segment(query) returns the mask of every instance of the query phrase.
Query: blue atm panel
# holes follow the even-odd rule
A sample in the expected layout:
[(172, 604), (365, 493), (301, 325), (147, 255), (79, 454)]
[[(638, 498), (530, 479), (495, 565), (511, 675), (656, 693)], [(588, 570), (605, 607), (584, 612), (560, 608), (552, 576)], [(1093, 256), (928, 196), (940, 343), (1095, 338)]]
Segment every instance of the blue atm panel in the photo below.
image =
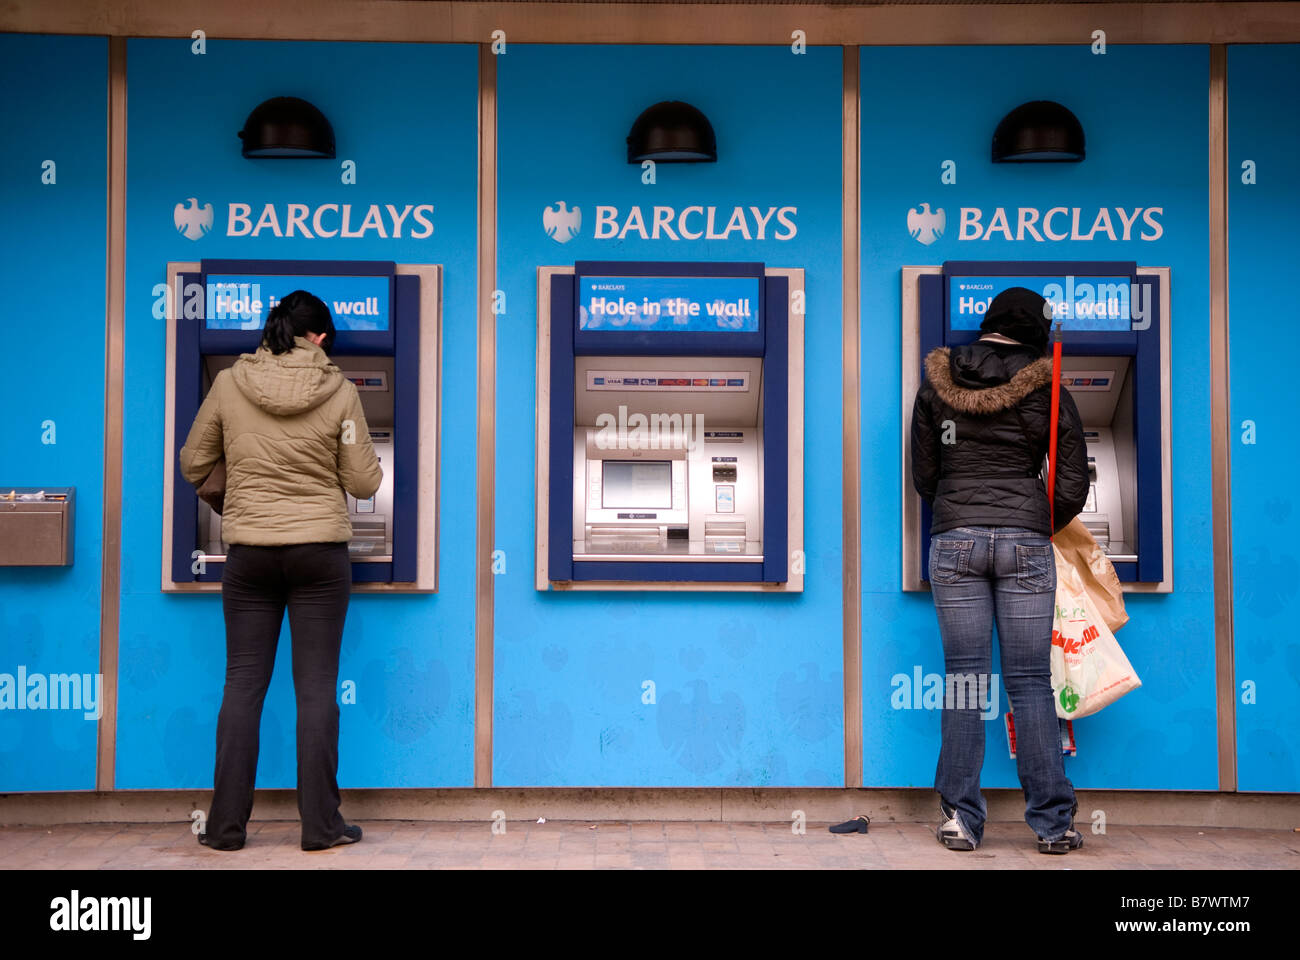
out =
[(761, 263), (579, 262), (572, 272), (553, 274), (542, 320), (549, 321), (549, 390), (539, 390), (539, 404), (550, 404), (546, 416), (549, 452), (545, 551), (549, 583), (627, 583), (787, 584), (789, 580), (790, 277), (768, 274)]

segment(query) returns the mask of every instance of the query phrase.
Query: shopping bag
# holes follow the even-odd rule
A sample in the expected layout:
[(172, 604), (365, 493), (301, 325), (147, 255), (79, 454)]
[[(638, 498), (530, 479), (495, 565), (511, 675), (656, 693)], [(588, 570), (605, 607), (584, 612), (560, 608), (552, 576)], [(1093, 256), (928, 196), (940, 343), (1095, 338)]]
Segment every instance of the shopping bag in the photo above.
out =
[(1053, 544), (1079, 574), (1082, 584), (1111, 632), (1118, 631), (1129, 619), (1125, 609), (1122, 587), (1111, 561), (1080, 518), (1076, 517), (1052, 538)]
[(1058, 718), (1073, 719), (1093, 714), (1141, 685), (1141, 681), (1085, 588), (1079, 572), (1060, 550), (1054, 547), (1057, 575), (1054, 622), (1050, 655), (1052, 687)]

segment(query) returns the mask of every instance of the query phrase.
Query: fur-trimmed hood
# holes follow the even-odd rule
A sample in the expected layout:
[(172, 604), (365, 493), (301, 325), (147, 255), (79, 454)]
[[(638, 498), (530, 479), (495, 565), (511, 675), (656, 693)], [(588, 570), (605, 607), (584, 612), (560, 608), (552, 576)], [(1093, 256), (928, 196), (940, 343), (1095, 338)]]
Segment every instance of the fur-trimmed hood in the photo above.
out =
[(1012, 407), (1033, 391), (1051, 383), (1052, 361), (1050, 357), (1041, 357), (1024, 365), (1005, 381), (982, 387), (969, 387), (957, 383), (953, 375), (951, 350), (946, 347), (939, 347), (930, 352), (925, 359), (925, 372), (928, 380), (941, 400), (954, 410), (975, 415), (987, 415)]

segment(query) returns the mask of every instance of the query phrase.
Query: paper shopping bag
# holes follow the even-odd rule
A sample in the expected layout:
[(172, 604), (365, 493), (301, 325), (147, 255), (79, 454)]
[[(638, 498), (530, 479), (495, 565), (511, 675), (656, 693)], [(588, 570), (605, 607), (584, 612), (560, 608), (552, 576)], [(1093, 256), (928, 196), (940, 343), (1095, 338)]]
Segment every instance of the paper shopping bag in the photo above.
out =
[(1079, 517), (1075, 518), (1052, 538), (1052, 542), (1077, 571), (1082, 583), (1103, 619), (1112, 632), (1118, 631), (1129, 619), (1125, 609), (1121, 583), (1109, 558)]

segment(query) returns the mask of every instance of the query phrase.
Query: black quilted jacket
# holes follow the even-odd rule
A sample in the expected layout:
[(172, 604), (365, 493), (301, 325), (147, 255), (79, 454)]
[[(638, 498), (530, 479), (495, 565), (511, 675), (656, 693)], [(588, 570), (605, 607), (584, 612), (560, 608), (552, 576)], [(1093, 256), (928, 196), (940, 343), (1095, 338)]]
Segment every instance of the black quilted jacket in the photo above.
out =
[[(1023, 527), (1046, 534), (1053, 533), (1042, 470), (1049, 442), (1051, 361), (1022, 346), (978, 342), (954, 349), (938, 348), (925, 357), (925, 379), (915, 398), (911, 430), (912, 479), (917, 492), (933, 506), (932, 534), (970, 525)], [(1056, 531), (1068, 524), (1084, 506), (1089, 488), (1086, 446), (1078, 411), (1067, 390), (1061, 388), (1054, 518)]]

